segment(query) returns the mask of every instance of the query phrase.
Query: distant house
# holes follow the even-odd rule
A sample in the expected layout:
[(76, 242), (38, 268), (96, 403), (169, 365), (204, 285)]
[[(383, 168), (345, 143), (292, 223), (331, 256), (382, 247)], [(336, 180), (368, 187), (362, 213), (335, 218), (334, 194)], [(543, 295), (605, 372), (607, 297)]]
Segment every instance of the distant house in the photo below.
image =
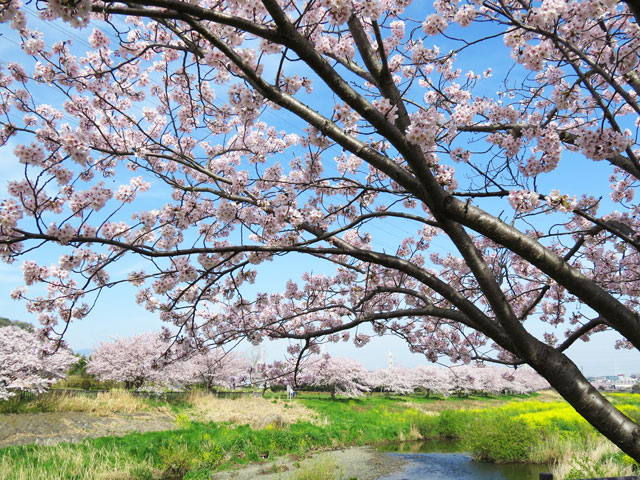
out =
[(636, 379), (631, 377), (627, 377), (623, 374), (619, 374), (616, 379), (613, 383), (614, 388), (618, 390), (630, 390), (637, 381)]
[(620, 390), (631, 390), (634, 385), (640, 383), (639, 375), (636, 374), (628, 376), (624, 374), (620, 374), (615, 376), (602, 376), (588, 377), (588, 379), (594, 387), (601, 391)]

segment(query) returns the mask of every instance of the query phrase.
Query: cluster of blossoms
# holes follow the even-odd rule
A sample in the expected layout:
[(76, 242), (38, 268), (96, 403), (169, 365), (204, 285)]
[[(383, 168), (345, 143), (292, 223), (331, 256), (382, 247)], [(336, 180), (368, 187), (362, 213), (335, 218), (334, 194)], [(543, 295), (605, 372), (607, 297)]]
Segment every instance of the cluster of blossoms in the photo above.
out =
[(527, 44), (522, 48), (520, 55), (514, 55), (514, 56), (518, 62), (523, 64), (527, 69), (536, 71), (538, 70), (542, 70), (545, 65), (546, 60), (552, 57), (553, 49), (551, 41), (543, 41), (535, 45)]
[(453, 191), (457, 188), (458, 184), (457, 180), (455, 178), (455, 170), (453, 167), (443, 164), (438, 164), (433, 168), (435, 177), (439, 184)]
[(456, 22), (463, 27), (468, 27), (471, 23), (476, 17), (478, 13), (476, 9), (473, 5), (462, 5), (456, 12), (454, 18), (455, 22)]
[(47, 9), (41, 13), (41, 17), (50, 20), (60, 18), (74, 27), (79, 28), (85, 27), (89, 23), (91, 8), (91, 4), (90, 0), (73, 0), (69, 1), (61, 0), (52, 0), (47, 3)]
[(362, 159), (354, 154), (349, 155), (343, 154), (335, 159), (337, 163), (337, 167), (338, 171), (342, 174), (348, 173), (355, 174), (358, 170), (362, 163)]
[(387, 118), (389, 122), (393, 123), (398, 119), (397, 112), (397, 106), (391, 104), (390, 100), (386, 98), (381, 98), (373, 101), (372, 104), (375, 108)]
[(331, 23), (335, 25), (341, 25), (347, 21), (352, 12), (352, 2), (348, 0), (322, 0), (319, 4), (323, 7), (328, 11)]
[(70, 195), (69, 204), (74, 213), (79, 214), (87, 206), (96, 211), (102, 209), (113, 196), (113, 193), (111, 189), (105, 187), (103, 182), (96, 183), (89, 190), (83, 191), (77, 191)]
[(433, 108), (424, 110), (419, 110), (411, 115), (411, 123), (406, 133), (406, 139), (410, 142), (420, 146), (424, 151), (433, 151), (435, 144), (435, 139), (440, 129), (439, 123), (442, 115)]
[(444, 32), (448, 25), (447, 19), (440, 15), (436, 14), (430, 14), (425, 20), (422, 24), (422, 29), (424, 33), (430, 36), (434, 36), (440, 33)]
[(0, 22), (2, 23), (11, 22), (11, 27), (17, 30), (23, 30), (26, 26), (26, 15), (24, 11), (20, 9), (23, 3), (19, 0), (10, 0), (3, 3), (2, 7), (0, 10)]
[(576, 140), (576, 145), (580, 147), (585, 156), (594, 160), (602, 160), (615, 155), (623, 151), (630, 145), (632, 141), (629, 136), (611, 129), (597, 129), (581, 128), (578, 133)]
[(43, 165), (45, 158), (45, 154), (42, 146), (32, 143), (29, 145), (17, 145), (14, 150), (14, 154), (18, 159), (22, 163), (26, 165), (41, 166)]
[(62, 244), (66, 244), (78, 233), (73, 225), (69, 223), (65, 223), (61, 228), (52, 222), (46, 232), (48, 236), (49, 235), (55, 238)]
[(60, 141), (63, 148), (75, 162), (82, 166), (86, 165), (89, 160), (89, 149), (83, 140), (75, 133), (67, 132), (66, 134), (62, 135)]
[(301, 77), (297, 74), (290, 77), (287, 76), (282, 79), (282, 88), (286, 93), (293, 94), (297, 93), (300, 89), (304, 87), (307, 94), (310, 94), (312, 91), (311, 82), (309, 78), (305, 77)]
[(522, 139), (518, 137), (512, 135), (496, 134), (489, 135), (487, 140), (494, 144), (498, 145), (505, 150), (505, 155), (509, 158), (513, 157), (517, 155), (521, 149), (522, 145)]
[(22, 209), (18, 205), (15, 200), (11, 199), (5, 199), (0, 204), (0, 231), (5, 228), (11, 228), (15, 227), (23, 215)]
[(366, 19), (377, 20), (382, 13), (383, 9), (382, 3), (378, 0), (362, 0), (359, 2), (359, 12), (362, 17)]
[(356, 129), (357, 123), (360, 119), (359, 114), (345, 104), (337, 104), (335, 108), (334, 117), (336, 122), (342, 123), (345, 131), (355, 131)]
[(550, 194), (546, 196), (546, 202), (548, 206), (555, 210), (562, 212), (570, 212), (574, 210), (577, 206), (577, 202), (575, 197), (571, 197), (567, 194), (561, 195), (559, 191), (553, 189)]
[(509, 193), (509, 202), (516, 211), (524, 213), (534, 210), (540, 205), (540, 196), (537, 192), (529, 190), (514, 190)]
[(91, 46), (95, 49), (100, 49), (104, 48), (105, 49), (109, 48), (110, 40), (108, 36), (101, 30), (96, 28), (91, 34), (88, 39)]
[(612, 201), (617, 202), (625, 201), (629, 202), (633, 200), (635, 191), (634, 188), (636, 180), (632, 177), (628, 175), (624, 175), (618, 171), (611, 175), (609, 179), (612, 192), (611, 191), (610, 197)]

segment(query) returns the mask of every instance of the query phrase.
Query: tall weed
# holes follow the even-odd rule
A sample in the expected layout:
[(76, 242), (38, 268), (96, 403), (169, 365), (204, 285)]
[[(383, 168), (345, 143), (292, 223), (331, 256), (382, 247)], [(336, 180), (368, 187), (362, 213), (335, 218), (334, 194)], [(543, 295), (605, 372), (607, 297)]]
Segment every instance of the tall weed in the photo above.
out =
[(601, 437), (595, 437), (575, 450), (568, 450), (564, 458), (556, 463), (552, 470), (555, 479), (562, 480), (602, 477), (622, 477), (637, 474), (637, 464), (609, 441)]

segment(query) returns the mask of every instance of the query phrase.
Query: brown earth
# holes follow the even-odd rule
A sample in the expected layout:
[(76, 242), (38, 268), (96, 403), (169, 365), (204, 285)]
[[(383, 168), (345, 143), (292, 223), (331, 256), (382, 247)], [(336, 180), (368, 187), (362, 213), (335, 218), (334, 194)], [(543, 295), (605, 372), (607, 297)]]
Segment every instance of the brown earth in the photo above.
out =
[(405, 460), (385, 454), (369, 447), (353, 447), (339, 450), (320, 452), (303, 459), (298, 459), (291, 456), (280, 458), (272, 461), (217, 473), (212, 476), (212, 480), (287, 480), (295, 478), (327, 478), (327, 473), (333, 474), (332, 478), (347, 479), (356, 478), (360, 480), (374, 480), (392, 473), (402, 470), (406, 464)]
[(53, 413), (40, 413), (6, 414), (0, 415), (0, 448), (12, 445), (37, 444), (50, 445), (62, 442), (77, 442), (88, 437), (115, 436), (122, 436), (132, 432), (142, 432), (168, 430), (178, 428), (174, 418), (166, 414), (148, 413), (113, 414), (106, 416), (83, 412), (57, 412)]

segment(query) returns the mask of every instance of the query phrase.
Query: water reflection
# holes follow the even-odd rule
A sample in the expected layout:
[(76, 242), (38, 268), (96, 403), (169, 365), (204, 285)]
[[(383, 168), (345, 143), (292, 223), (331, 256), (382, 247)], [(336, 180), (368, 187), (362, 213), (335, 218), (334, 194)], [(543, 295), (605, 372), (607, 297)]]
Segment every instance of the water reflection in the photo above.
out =
[(531, 464), (497, 464), (477, 462), (472, 460), (470, 455), (460, 451), (460, 443), (437, 441), (422, 443), (406, 443), (386, 448), (392, 456), (398, 456), (409, 462), (405, 470), (383, 477), (378, 480), (538, 480), (540, 472), (549, 472), (549, 467), (545, 465)]

